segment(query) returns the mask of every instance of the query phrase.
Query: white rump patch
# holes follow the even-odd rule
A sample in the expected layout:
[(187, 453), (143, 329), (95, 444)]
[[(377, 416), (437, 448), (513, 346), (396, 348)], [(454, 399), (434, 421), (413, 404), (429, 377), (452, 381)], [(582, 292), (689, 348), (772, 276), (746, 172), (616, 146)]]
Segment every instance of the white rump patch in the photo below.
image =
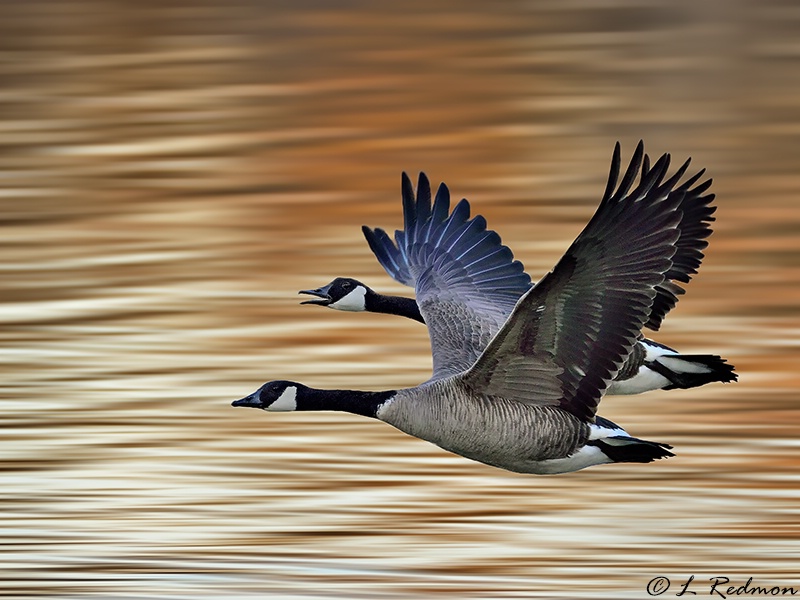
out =
[(589, 440), (594, 440), (601, 439), (613, 436), (624, 436), (629, 437), (629, 435), (623, 428), (613, 428), (603, 427), (596, 424), (590, 424), (590, 433)]
[(328, 305), (331, 308), (344, 311), (359, 312), (366, 310), (365, 296), (367, 291), (364, 286), (357, 286), (356, 288), (340, 299)]
[(584, 446), (571, 455), (565, 458), (544, 460), (537, 463), (536, 468), (533, 472), (540, 474), (555, 474), (573, 472), (591, 466), (614, 462), (609, 458), (596, 446)]
[(713, 370), (700, 363), (693, 362), (687, 359), (676, 356), (672, 358), (668, 356), (662, 356), (656, 361), (662, 364), (675, 373), (709, 373)]
[(649, 391), (663, 388), (671, 383), (667, 378), (657, 373), (646, 366), (641, 366), (636, 375), (626, 380), (620, 381), (613, 381), (610, 386), (609, 393), (616, 395), (626, 395), (637, 394)]
[(650, 343), (649, 340), (641, 340), (640, 343), (645, 349), (645, 362), (654, 362), (657, 358), (665, 356), (678, 356), (677, 352), (671, 349), (663, 347), (654, 343)]
[(288, 386), (284, 391), (277, 399), (264, 410), (269, 411), (274, 411), (278, 412), (295, 411), (297, 407), (296, 397), (297, 393), (297, 388), (294, 386)]

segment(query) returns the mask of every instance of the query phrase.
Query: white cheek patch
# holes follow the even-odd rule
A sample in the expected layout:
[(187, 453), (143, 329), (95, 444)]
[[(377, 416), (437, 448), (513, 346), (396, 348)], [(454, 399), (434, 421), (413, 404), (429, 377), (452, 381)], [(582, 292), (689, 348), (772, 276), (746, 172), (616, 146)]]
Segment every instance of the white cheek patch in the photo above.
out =
[(366, 289), (362, 286), (358, 286), (349, 293), (335, 302), (328, 305), (331, 308), (344, 311), (358, 312), (365, 311), (366, 308), (365, 303)]
[(295, 411), (297, 408), (297, 404), (296, 400), (297, 390), (296, 386), (289, 386), (284, 391), (272, 404), (268, 406), (265, 410), (278, 412)]

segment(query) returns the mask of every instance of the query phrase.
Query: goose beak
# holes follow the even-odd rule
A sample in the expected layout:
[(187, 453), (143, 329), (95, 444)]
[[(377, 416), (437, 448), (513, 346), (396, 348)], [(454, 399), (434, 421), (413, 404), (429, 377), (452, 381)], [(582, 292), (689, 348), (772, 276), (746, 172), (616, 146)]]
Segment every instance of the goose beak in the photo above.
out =
[(255, 393), (236, 401), (232, 402), (232, 407), (247, 407), (260, 408), (261, 404), (259, 400), (257, 399)]
[(301, 304), (309, 304), (314, 305), (327, 306), (331, 304), (332, 300), (331, 296), (329, 294), (330, 285), (325, 285), (327, 286), (312, 290), (302, 290), (297, 293), (315, 296), (320, 299), (309, 300), (301, 302)]

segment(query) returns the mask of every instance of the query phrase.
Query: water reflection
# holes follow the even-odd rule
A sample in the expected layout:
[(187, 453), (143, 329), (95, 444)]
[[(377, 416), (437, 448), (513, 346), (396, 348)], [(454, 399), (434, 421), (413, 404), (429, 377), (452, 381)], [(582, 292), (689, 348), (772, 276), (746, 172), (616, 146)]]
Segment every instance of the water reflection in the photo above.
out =
[[(4, 6), (0, 144), (2, 226), (2, 340), (2, 577), (5, 593), (44, 597), (431, 597), (642, 597), (651, 577), (724, 576), (796, 585), (797, 533), (797, 277), (797, 68), (797, 12), (783, 3), (616, 5), (399, 3), (383, 7), (252, 4), (140, 5), (36, 2)], [(518, 476), (466, 461), (379, 424), (345, 415), (260, 415), (231, 410), (228, 403), (273, 377), (291, 378), (322, 387), (392, 388), (425, 380), (431, 363), (424, 328), (384, 316), (335, 314), (297, 305), (296, 291), (347, 273), (390, 293), (408, 293), (386, 277), (360, 237), (359, 225), (399, 227), (399, 173), (423, 170), (470, 198), (533, 274), (545, 273), (585, 222), (601, 193), (613, 141), (621, 139), (628, 153), (642, 136), (652, 152), (694, 157), (715, 179), (720, 219), (703, 268), (657, 339), (689, 351), (719, 352), (736, 364), (742, 376), (738, 385), (604, 401), (603, 413), (642, 436), (674, 443), (679, 456), (660, 465), (611, 467), (553, 478)]]

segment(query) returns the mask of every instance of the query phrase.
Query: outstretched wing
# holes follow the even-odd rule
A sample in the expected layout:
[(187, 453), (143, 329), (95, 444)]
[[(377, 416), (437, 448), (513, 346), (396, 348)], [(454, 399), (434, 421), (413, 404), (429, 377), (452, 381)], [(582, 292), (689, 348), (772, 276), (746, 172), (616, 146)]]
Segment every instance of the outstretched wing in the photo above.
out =
[(394, 242), (383, 229), (362, 228), (370, 247), (386, 271), (397, 281), (415, 288), (416, 301), (428, 327), (432, 347), (434, 379), (462, 372), (474, 362), (511, 312), (518, 299), (531, 287), (531, 281), (520, 262), (513, 259), (512, 251), (502, 243), (498, 234), (486, 228), (486, 220), (481, 216), (470, 219), (470, 205), (466, 199), (461, 200), (451, 212), (449, 191), (444, 184), (440, 185), (432, 206), (430, 185), (425, 173), (420, 173), (416, 196), (409, 177), (404, 172), (402, 179), (404, 229), (396, 232)]
[[(706, 171), (701, 170), (675, 189), (675, 186), (689, 167), (691, 159), (687, 159), (671, 178), (659, 185), (661, 189), (653, 192), (657, 194), (664, 190), (669, 190), (670, 195), (682, 197), (679, 208), (682, 215), (679, 227), (680, 236), (677, 243), (672, 268), (665, 275), (665, 281), (657, 287), (657, 291), (650, 314), (644, 326), (653, 330), (658, 330), (666, 315), (676, 304), (679, 296), (686, 292), (677, 282), (688, 283), (697, 271), (704, 257), (703, 251), (708, 245), (707, 238), (713, 233), (710, 225), (715, 219), (713, 215), (717, 208), (711, 204), (715, 197), (713, 193), (705, 194), (713, 182), (710, 178), (693, 187)], [(614, 189), (619, 171), (620, 158), (617, 145), (612, 162), (607, 189)], [(642, 177), (646, 177), (650, 169), (648, 156), (645, 154)]]
[[(678, 250), (684, 193), (672, 193), (673, 178), (662, 183), (669, 164), (669, 155), (663, 155), (651, 169), (646, 168), (638, 186), (629, 191), (643, 164), (644, 152), (640, 143), (617, 191), (610, 185), (593, 217), (552, 271), (520, 299), (509, 318), (475, 364), (462, 377), (464, 383), (477, 392), (490, 396), (499, 396), (533, 404), (559, 406), (584, 421), (592, 422), (599, 401), (640, 335), (640, 331), (651, 316), (653, 302), (666, 278), (676, 268), (673, 259)], [(617, 144), (615, 159), (620, 154)]]

